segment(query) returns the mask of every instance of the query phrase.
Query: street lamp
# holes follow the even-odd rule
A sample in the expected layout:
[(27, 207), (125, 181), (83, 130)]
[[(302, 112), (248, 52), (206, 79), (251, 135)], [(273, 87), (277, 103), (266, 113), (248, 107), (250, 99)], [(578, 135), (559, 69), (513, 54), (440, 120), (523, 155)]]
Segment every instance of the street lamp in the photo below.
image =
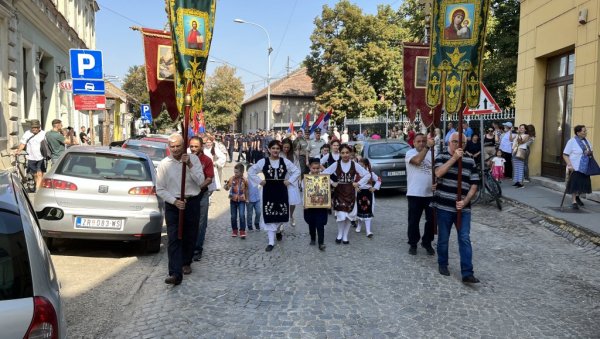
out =
[(406, 106), (406, 99), (404, 95), (404, 93), (402, 93), (402, 95), (399, 101), (400, 111), (400, 117), (402, 117), (403, 112), (404, 114), (404, 109)]
[(268, 62), (267, 85), (267, 109), (266, 126), (266, 130), (270, 129), (271, 106), (271, 88), (270, 84), (271, 76), (271, 54), (273, 50), (271, 43), (270, 36), (267, 30), (262, 26), (256, 23), (246, 21), (238, 18), (239, 19), (234, 19), (234, 23), (248, 24), (256, 26), (262, 29), (265, 33), (267, 37), (268, 41), (268, 50), (267, 48), (268, 56)]

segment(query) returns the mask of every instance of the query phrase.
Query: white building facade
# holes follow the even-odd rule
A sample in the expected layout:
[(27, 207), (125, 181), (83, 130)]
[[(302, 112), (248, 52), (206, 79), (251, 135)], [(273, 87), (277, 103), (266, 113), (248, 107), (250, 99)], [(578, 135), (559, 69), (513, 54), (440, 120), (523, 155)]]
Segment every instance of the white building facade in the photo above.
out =
[(71, 78), (69, 70), (69, 48), (95, 49), (95, 15), (99, 8), (95, 0), (0, 0), (0, 151), (14, 150), (18, 145), (20, 137), (28, 130), (31, 119), (41, 120), (43, 130), (51, 130), (51, 121), (57, 118), (62, 120), (64, 126), (79, 127), (77, 121), (81, 121), (80, 113), (73, 109), (71, 95), (68, 86), (61, 86), (61, 81)]

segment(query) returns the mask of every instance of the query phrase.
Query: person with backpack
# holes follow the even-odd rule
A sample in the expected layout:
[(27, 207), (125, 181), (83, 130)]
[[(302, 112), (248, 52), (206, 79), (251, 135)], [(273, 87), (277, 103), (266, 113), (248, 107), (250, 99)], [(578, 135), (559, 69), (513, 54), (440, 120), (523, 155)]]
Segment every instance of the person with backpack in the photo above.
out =
[(27, 153), (27, 171), (31, 173), (34, 177), (36, 188), (41, 186), (43, 176), (46, 171), (45, 160), (41, 152), (41, 143), (45, 138), (46, 134), (45, 131), (41, 130), (41, 125), (38, 119), (31, 120), (30, 130), (26, 131), (20, 141), (20, 143), (15, 153), (16, 155), (20, 154), (25, 149)]
[(55, 166), (58, 159), (64, 152), (66, 148), (66, 145), (71, 145), (71, 140), (69, 137), (68, 139), (63, 135), (62, 126), (62, 121), (59, 119), (53, 119), (52, 122), (52, 130), (46, 134), (46, 139), (51, 152), (51, 165)]

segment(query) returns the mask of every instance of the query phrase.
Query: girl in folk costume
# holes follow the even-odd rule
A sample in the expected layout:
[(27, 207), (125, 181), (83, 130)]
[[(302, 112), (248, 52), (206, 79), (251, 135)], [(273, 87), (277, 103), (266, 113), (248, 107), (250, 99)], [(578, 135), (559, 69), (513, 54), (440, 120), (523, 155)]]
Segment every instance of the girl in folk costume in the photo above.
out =
[[(268, 245), (266, 249), (267, 252), (272, 251), (275, 243), (276, 231), (278, 240), (282, 240), (282, 226), (289, 221), (289, 210), (288, 187), (297, 181), (300, 176), (300, 169), (287, 159), (280, 157), (281, 146), (281, 142), (273, 140), (268, 145), (270, 156), (259, 160), (248, 170), (248, 179), (253, 184), (257, 184), (263, 187), (261, 199), (262, 215), (260, 223), (260, 227), (268, 232)], [(259, 176), (259, 173), (263, 173), (264, 179)]]
[(222, 169), (226, 161), (226, 157), (219, 148), (215, 147), (214, 140), (212, 136), (206, 136), (203, 138), (204, 146), (203, 152), (206, 156), (210, 157), (213, 162), (214, 170), (214, 175), (213, 182), (216, 186), (216, 190), (221, 190), (221, 185), (220, 181), (222, 177)]
[[(328, 213), (329, 209), (325, 208), (304, 208), (304, 219), (309, 227), (309, 233), (311, 238), (310, 245), (315, 245), (318, 240), (319, 250), (324, 251), (326, 247), (324, 243), (324, 227), (327, 223), (328, 219)], [(321, 170), (321, 164), (319, 158), (311, 158), (309, 161), (309, 174), (314, 175), (320, 174)], [(303, 181), (303, 188), (305, 184)]]
[[(302, 198), (300, 194), (299, 187), (298, 188), (299, 182), (292, 182), (288, 187), (288, 197), (290, 209), (290, 222), (291, 226), (295, 226), (295, 221), (294, 216), (295, 206), (302, 204)], [(282, 157), (288, 160), (294, 164), (298, 168), (300, 168), (299, 160), (295, 155), (293, 149), (293, 144), (290, 138), (285, 138), (282, 142)]]
[(366, 158), (362, 158), (360, 162), (368, 172), (368, 182), (360, 186), (357, 195), (357, 211), (358, 225), (356, 229), (356, 233), (360, 233), (362, 224), (365, 225), (367, 237), (372, 238), (373, 234), (371, 231), (371, 222), (374, 215), (373, 214), (375, 203), (374, 191), (380, 189), (381, 185), (381, 179), (376, 174), (371, 171), (370, 161)]
[(329, 153), (321, 158), (321, 164), (323, 169), (324, 169), (330, 166), (334, 163), (340, 160), (340, 155), (339, 151), (340, 145), (340, 141), (336, 139), (335, 139), (330, 142), (330, 147), (331, 149)]
[[(336, 243), (340, 243), (349, 244), (348, 235), (350, 229), (351, 221), (355, 220), (357, 215), (356, 196), (356, 190), (361, 186), (367, 183), (369, 179), (369, 172), (360, 165), (350, 159), (351, 147), (344, 143), (340, 148), (341, 159), (327, 168), (321, 173), (330, 175), (335, 174), (332, 186), (334, 186), (333, 198), (333, 202), (336, 218), (338, 225), (338, 234), (336, 238)], [(357, 182), (354, 180), (357, 175), (362, 178)]]

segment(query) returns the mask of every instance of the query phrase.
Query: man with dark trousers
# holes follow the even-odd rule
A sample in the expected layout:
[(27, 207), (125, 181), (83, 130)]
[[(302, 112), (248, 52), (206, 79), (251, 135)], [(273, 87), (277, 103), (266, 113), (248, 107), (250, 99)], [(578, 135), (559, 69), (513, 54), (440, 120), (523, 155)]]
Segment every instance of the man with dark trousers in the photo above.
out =
[[(435, 141), (431, 138), (427, 138), (423, 133), (417, 133), (414, 138), (414, 148), (409, 150), (405, 156), (407, 176), (407, 191), (406, 195), (408, 203), (408, 232), (409, 254), (413, 255), (417, 255), (417, 245), (420, 240), (428, 255), (434, 255), (435, 252), (431, 244), (434, 238), (433, 212), (430, 206), (433, 194), (432, 187), (432, 162), (431, 155)], [(423, 211), (425, 211), (425, 217), (426, 221), (423, 236), (421, 237), (419, 225)]]
[[(168, 262), (169, 277), (165, 279), (165, 284), (180, 285), (184, 274), (191, 274), (191, 266), (195, 244), (199, 230), (201, 187), (205, 179), (202, 166), (198, 157), (189, 155), (185, 153), (183, 137), (179, 134), (172, 134), (168, 140), (170, 155), (162, 160), (157, 167), (157, 176), (156, 191), (158, 196), (165, 202), (165, 220), (167, 225), (168, 241)], [(178, 239), (179, 215), (179, 210), (184, 210), (184, 218), (182, 239)], [(185, 181), (185, 197), (180, 196), (181, 190), (182, 166), (187, 166)]]

